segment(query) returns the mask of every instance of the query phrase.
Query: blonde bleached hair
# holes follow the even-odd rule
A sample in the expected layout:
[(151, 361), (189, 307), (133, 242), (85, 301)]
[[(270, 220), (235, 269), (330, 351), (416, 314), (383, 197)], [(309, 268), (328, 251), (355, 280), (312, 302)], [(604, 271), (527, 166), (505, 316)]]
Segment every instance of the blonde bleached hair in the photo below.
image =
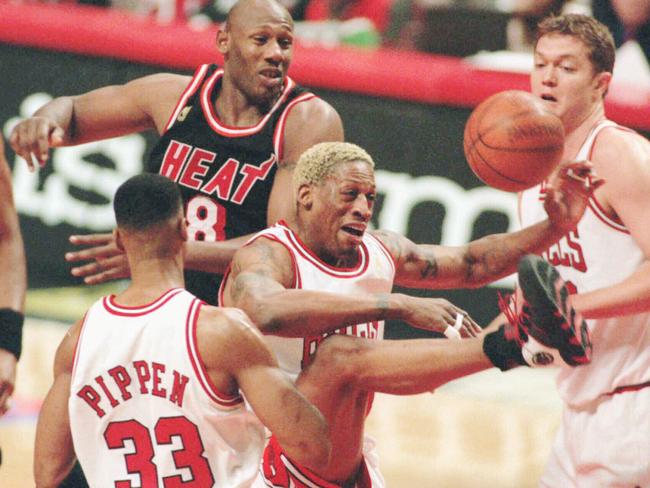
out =
[(303, 184), (312, 184), (317, 185), (321, 183), (328, 177), (333, 174), (334, 170), (338, 164), (354, 162), (360, 161), (366, 163), (374, 168), (375, 164), (371, 156), (363, 149), (355, 144), (343, 142), (325, 142), (314, 145), (303, 153), (296, 164), (293, 174), (293, 184), (294, 194)]

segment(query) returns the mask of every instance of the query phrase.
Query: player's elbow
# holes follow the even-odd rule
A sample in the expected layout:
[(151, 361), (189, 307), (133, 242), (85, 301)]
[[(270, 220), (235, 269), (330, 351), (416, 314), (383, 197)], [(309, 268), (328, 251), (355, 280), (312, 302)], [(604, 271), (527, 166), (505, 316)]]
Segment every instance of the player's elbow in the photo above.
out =
[(303, 464), (316, 471), (322, 470), (328, 467), (332, 448), (327, 429), (325, 427), (324, 432), (309, 440), (307, 445), (302, 450)]
[(63, 481), (70, 469), (63, 469), (50, 463), (48, 463), (36, 460), (34, 466), (34, 476), (36, 488), (57, 488)]
[(312, 470), (317, 471), (327, 468), (329, 464), (332, 449), (329, 433), (328, 424), (319, 412), (319, 422), (314, 422), (311, 426), (302, 429), (300, 438), (295, 437), (280, 443), (285, 446), (284, 450), (291, 459)]

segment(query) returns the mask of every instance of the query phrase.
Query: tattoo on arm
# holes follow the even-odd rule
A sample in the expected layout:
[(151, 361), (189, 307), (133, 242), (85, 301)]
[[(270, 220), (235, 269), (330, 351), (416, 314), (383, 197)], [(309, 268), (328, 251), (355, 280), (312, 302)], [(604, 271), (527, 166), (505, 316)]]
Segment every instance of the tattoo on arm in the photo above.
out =
[(420, 270), (420, 275), (422, 279), (432, 279), (436, 277), (438, 273), (438, 264), (436, 260), (435, 256), (431, 255), (423, 261), (422, 266)]
[(231, 296), (234, 302), (238, 303), (246, 294), (251, 292), (255, 295), (257, 291), (268, 289), (272, 289), (273, 282), (283, 287), (282, 278), (284, 274), (282, 270), (277, 264), (278, 260), (274, 249), (272, 245), (264, 239), (260, 239), (248, 252), (244, 263), (236, 259), (233, 265), (233, 275), (234, 279), (231, 288)]

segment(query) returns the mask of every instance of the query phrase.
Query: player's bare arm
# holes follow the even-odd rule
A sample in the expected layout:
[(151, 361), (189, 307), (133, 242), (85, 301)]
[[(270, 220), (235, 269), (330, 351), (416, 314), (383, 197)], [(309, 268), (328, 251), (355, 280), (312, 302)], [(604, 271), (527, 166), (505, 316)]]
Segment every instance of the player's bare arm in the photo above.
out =
[(198, 333), (199, 350), (212, 381), (222, 391), (237, 393), (237, 387), (241, 390), (258, 417), (275, 435), (291, 458), (308, 466), (316, 468), (326, 465), (329, 459), (330, 447), (327, 423), (321, 413), (298, 391), (293, 383), (278, 367), (277, 362), (260, 333), (241, 310), (229, 308), (204, 307), (201, 312)]
[(10, 137), (11, 146), (17, 154), (26, 160), (32, 170), (34, 166), (32, 157), (41, 165), (45, 164), (49, 156), (49, 149), (53, 147), (78, 144), (151, 129), (161, 132), (182, 92), (189, 81), (189, 77), (171, 74), (157, 74), (137, 79), (126, 84), (103, 87), (78, 96), (56, 98), (41, 108), (31, 117), (19, 123), (14, 129)]
[(81, 328), (82, 322), (80, 321), (68, 330), (57, 350), (54, 365), (54, 382), (45, 399), (39, 415), (36, 434), (34, 457), (34, 475), (37, 488), (57, 487), (71, 470), (75, 460), (68, 411), (68, 398), (70, 394), (71, 377), (75, 350)]
[(26, 261), (24, 247), (17, 214), (13, 199), (11, 172), (4, 155), (4, 141), (0, 135), (0, 266), (3, 278), (0, 282), (0, 335), (4, 339), (0, 343), (0, 417), (9, 409), (9, 399), (13, 393), (15, 386), (17, 360), (20, 355), (22, 340), (22, 329), (24, 304), (27, 282)]
[(264, 238), (257, 240), (237, 252), (233, 261), (231, 274), (224, 295), (225, 305), (243, 309), (263, 333), (287, 337), (305, 337), (323, 334), (345, 326), (373, 320), (398, 319), (404, 320), (414, 327), (441, 332), (454, 325), (459, 315), (463, 317), (461, 328), (463, 335), (475, 335), (481, 330), (466, 312), (444, 299), (422, 298), (395, 293), (385, 294), (341, 294), (308, 290), (293, 289), (293, 267), (289, 252), (280, 244)]
[(344, 134), (342, 122), (339, 115), (331, 105), (319, 98), (314, 98), (297, 104), (288, 115), (284, 131), (285, 135), (284, 146), (282, 150), (282, 159), (279, 163), (269, 201), (267, 213), (267, 221), (270, 226), (281, 219), (290, 220), (295, 210), (292, 195), (292, 172), (295, 163), (305, 150), (320, 142), (328, 142), (343, 141)]
[(610, 216), (620, 219), (645, 255), (646, 261), (630, 276), (622, 282), (603, 288), (574, 296), (572, 302), (576, 308), (587, 318), (600, 318), (627, 315), (644, 311), (650, 309), (650, 228), (647, 224), (647, 210), (650, 206), (650, 143), (640, 135), (611, 128), (603, 131), (596, 142), (592, 157), (596, 172), (603, 177), (607, 183), (597, 190), (596, 197), (599, 203)]
[(437, 289), (479, 287), (515, 272), (518, 262), (525, 254), (539, 254), (560, 238), (577, 223), (584, 212), (589, 195), (600, 186), (602, 180), (594, 176), (588, 185), (586, 177), (592, 175), (590, 162), (568, 162), (562, 164), (555, 172), (548, 189), (545, 205), (549, 219), (517, 232), (489, 235), (459, 247), (417, 244), (404, 237), (391, 232), (381, 231), (376, 234), (388, 247), (396, 261), (396, 284), (409, 287), (421, 287)]

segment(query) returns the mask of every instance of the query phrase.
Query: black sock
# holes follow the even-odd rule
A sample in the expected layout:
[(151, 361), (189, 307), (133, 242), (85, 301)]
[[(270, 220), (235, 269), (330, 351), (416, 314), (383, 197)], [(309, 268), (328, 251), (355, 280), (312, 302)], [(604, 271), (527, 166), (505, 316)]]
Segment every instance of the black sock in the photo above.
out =
[(515, 367), (527, 365), (522, 355), (520, 346), (515, 339), (510, 339), (506, 338), (506, 325), (501, 325), (497, 331), (490, 333), (486, 335), (483, 344), (483, 351), (493, 364), (496, 367), (503, 371), (511, 369)]

